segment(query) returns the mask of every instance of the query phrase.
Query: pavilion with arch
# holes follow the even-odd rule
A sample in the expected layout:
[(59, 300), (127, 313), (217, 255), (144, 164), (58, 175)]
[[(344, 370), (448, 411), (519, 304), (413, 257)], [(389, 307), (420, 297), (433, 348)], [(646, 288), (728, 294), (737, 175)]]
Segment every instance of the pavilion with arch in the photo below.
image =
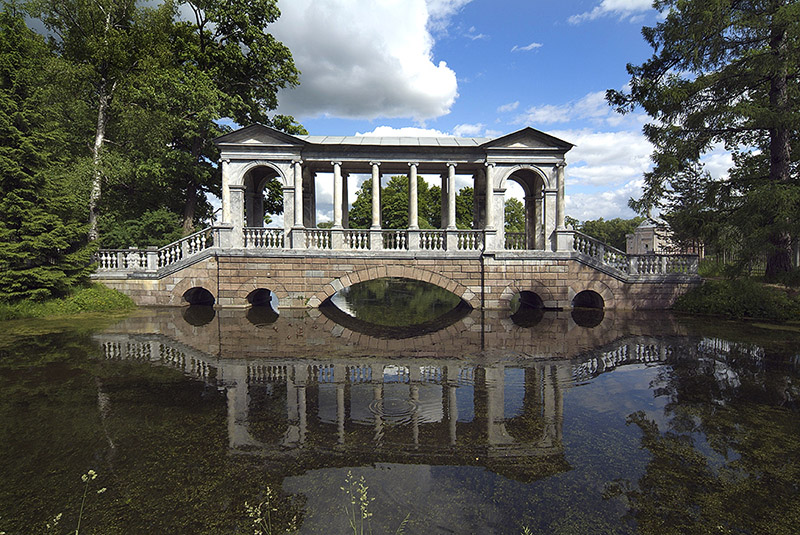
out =
[[(294, 136), (263, 125), (251, 125), (225, 135), (215, 141), (221, 152), (222, 180), (222, 206), (221, 225), (230, 228), (228, 247), (234, 248), (260, 246), (291, 249), (419, 250), (432, 249), (528, 250), (557, 251), (567, 249), (566, 240), (559, 241), (557, 230), (565, 231), (565, 155), (574, 145), (530, 127), (496, 138), (428, 137), (318, 136)], [(381, 176), (408, 176), (408, 229), (385, 229), (381, 218), (381, 188), (371, 188), (371, 227), (359, 232), (349, 232), (348, 209), (348, 192), (355, 174), (371, 176), (373, 184), (380, 184)], [(427, 232), (419, 226), (417, 175), (441, 176), (441, 223), (436, 233)], [(524, 192), (525, 232), (510, 236), (504, 233), (505, 194), (509, 180), (518, 183)], [(471, 235), (456, 227), (456, 175), (468, 178), (474, 189)], [(283, 193), (283, 228), (264, 230), (264, 191), (271, 180), (277, 180)], [(317, 229), (318, 180), (333, 181), (326, 189), (333, 191), (333, 221), (330, 229)]]

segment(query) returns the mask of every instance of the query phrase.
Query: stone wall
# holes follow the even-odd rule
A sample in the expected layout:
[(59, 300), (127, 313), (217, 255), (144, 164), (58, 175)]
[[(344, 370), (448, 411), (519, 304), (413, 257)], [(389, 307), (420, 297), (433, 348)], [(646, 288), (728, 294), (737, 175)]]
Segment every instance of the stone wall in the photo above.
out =
[(640, 282), (627, 282), (571, 257), (531, 259), (511, 256), (457, 257), (434, 259), (420, 259), (393, 257), (349, 257), (331, 258), (297, 255), (272, 257), (232, 256), (212, 256), (158, 279), (115, 278), (98, 274), (94, 279), (131, 296), (138, 305), (185, 305), (184, 293), (195, 286), (205, 288), (214, 296), (218, 305), (225, 307), (248, 307), (247, 296), (256, 289), (268, 289), (277, 296), (280, 308), (313, 308), (340, 289), (365, 281), (383, 277), (400, 277), (424, 281), (451, 291), (476, 308), (507, 310), (513, 297), (522, 291), (535, 292), (547, 307), (569, 308), (575, 295), (584, 290), (594, 291), (602, 297), (606, 308), (652, 309), (667, 309), (677, 297), (695, 283), (667, 277)]

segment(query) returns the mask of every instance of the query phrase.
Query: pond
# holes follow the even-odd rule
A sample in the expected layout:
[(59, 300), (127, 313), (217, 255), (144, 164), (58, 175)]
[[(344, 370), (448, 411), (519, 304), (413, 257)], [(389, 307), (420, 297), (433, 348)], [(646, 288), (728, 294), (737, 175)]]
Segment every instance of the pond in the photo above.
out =
[[(317, 310), (273, 310), (267, 297), (250, 309), (172, 308), (139, 310), (126, 317), (4, 322), (0, 329), (0, 526), (7, 534), (74, 533), (80, 515), (80, 533), (255, 533), (246, 507), (261, 503), (268, 533), (353, 533), (348, 517), (353, 514), (360, 529), (362, 502), (368, 511), (363, 533), (795, 533), (800, 509), (800, 332), (789, 327), (677, 317), (667, 313), (540, 309), (522, 296), (515, 311), (473, 311), (444, 294), (400, 280), (386, 280), (339, 293)], [(97, 478), (80, 479), (91, 469)]]

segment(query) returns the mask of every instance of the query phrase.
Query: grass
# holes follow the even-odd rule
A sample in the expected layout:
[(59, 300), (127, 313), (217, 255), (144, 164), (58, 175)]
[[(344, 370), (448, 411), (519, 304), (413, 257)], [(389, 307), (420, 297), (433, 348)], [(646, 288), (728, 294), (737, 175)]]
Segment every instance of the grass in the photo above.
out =
[(766, 284), (752, 278), (707, 280), (700, 286), (693, 289), (677, 299), (673, 308), (678, 311), (696, 314), (721, 316), (738, 319), (749, 318), (783, 322), (800, 320), (800, 293), (789, 288)]
[(76, 289), (68, 296), (61, 298), (42, 301), (23, 301), (12, 303), (0, 303), (0, 320), (5, 320), (72, 315), (94, 312), (107, 312), (133, 310), (136, 305), (128, 296), (100, 284), (95, 283), (89, 286)]

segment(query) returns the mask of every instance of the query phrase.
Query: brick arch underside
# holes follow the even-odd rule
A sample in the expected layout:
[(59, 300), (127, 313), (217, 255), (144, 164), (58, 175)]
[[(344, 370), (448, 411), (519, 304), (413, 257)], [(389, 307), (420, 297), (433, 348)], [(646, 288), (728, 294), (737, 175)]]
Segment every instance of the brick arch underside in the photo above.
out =
[(357, 271), (338, 278), (327, 284), (309, 299), (308, 306), (317, 307), (326, 299), (338, 291), (358, 283), (386, 277), (394, 277), (410, 279), (428, 283), (452, 292), (476, 309), (480, 308), (480, 296), (459, 282), (434, 272), (411, 266), (379, 266)]
[(575, 282), (569, 285), (568, 290), (568, 306), (571, 306), (572, 301), (577, 294), (586, 290), (595, 292), (601, 296), (604, 302), (604, 308), (616, 308), (615, 295), (609, 286), (603, 282), (595, 280), (593, 281), (579, 282)]
[(519, 295), (523, 291), (528, 291), (537, 294), (542, 300), (545, 307), (550, 308), (558, 307), (558, 303), (553, 294), (550, 288), (546, 286), (543, 282), (536, 280), (515, 280), (505, 287), (501, 294), (500, 301), (500, 308), (506, 310), (511, 309), (511, 301), (515, 295)]
[(169, 300), (168, 305), (184, 305), (188, 304), (182, 299), (185, 292), (194, 287), (201, 287), (210, 292), (217, 304), (219, 301), (219, 295), (217, 295), (217, 283), (216, 279), (211, 279), (201, 276), (181, 278), (169, 293)]
[(257, 276), (253, 276), (237, 287), (232, 296), (235, 301), (235, 306), (248, 306), (247, 297), (251, 292), (257, 289), (266, 289), (273, 293), (278, 298), (278, 307), (280, 308), (282, 304), (286, 306), (286, 301), (289, 295), (283, 284), (276, 279), (271, 277)]

